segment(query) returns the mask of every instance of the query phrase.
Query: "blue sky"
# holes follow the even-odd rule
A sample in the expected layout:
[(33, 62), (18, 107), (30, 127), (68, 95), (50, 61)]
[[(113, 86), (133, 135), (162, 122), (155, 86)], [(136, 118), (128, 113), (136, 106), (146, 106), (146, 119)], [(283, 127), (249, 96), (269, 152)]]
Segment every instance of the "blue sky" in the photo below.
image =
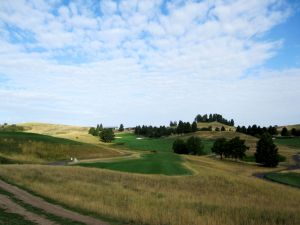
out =
[(109, 126), (124, 123), (126, 127), (141, 124), (168, 124), (170, 120), (192, 121), (196, 114), (219, 113), (228, 118), (234, 118), (237, 124), (246, 125), (255, 123), (260, 125), (291, 124), (300, 123), (300, 5), (297, 1), (271, 0), (248, 0), (222, 1), (218, 0), (188, 1), (139, 0), (121, 1), (63, 1), (57, 0), (43, 1), (39, 0), (17, 1), (0, 1), (0, 122), (16, 123), (33, 121), (82, 125), (92, 125), (99, 123)]

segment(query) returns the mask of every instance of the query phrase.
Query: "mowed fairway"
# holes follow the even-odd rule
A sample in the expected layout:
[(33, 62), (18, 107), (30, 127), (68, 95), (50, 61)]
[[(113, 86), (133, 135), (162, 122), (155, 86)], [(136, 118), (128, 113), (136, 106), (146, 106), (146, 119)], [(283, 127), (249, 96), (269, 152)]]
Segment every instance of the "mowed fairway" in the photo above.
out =
[[(120, 160), (113, 162), (104, 162), (86, 163), (78, 164), (82, 166), (103, 168), (127, 172), (150, 174), (178, 175), (183, 175), (192, 174), (192, 171), (187, 168), (184, 164), (184, 159), (179, 155), (173, 153), (172, 147), (175, 137), (154, 139), (150, 138), (139, 138), (135, 135), (130, 133), (124, 133), (122, 134), (118, 134), (116, 139), (114, 142), (114, 147), (121, 149), (133, 150), (141, 152), (141, 158), (132, 160)], [(213, 142), (207, 140), (203, 142), (205, 146), (205, 151), (209, 153)]]
[(299, 149), (300, 151), (300, 138), (298, 137), (294, 137), (292, 138), (277, 138), (275, 139), (275, 143), (278, 144), (285, 145), (292, 148)]

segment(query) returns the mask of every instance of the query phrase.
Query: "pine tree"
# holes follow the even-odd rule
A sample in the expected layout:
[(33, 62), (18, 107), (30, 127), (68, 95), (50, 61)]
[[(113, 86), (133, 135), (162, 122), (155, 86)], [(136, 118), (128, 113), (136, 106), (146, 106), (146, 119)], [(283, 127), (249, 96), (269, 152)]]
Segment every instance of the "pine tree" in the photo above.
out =
[(257, 164), (258, 163), (260, 163), (268, 167), (275, 167), (278, 165), (279, 159), (278, 150), (277, 146), (273, 143), (272, 136), (266, 133), (262, 135), (260, 139), (257, 143), (255, 156)]

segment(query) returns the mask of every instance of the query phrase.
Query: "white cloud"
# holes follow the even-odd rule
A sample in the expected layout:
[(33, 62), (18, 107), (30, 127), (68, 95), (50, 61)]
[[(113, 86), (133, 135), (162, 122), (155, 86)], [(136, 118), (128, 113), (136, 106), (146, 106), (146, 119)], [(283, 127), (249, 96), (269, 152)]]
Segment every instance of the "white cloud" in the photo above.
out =
[[(290, 14), (290, 7), (280, 7), (281, 1), (215, 1), (213, 5), (212, 1), (180, 1), (167, 4), (167, 13), (162, 13), (162, 1), (112, 1), (101, 1), (99, 8), (92, 4), (80, 5), (75, 1), (66, 6), (57, 3), (18, 1), (6, 2), (0, 6), (0, 100), (3, 104), (2, 118), (12, 114), (11, 120), (37, 120), (83, 124), (92, 124), (103, 118), (109, 124), (127, 122), (131, 124), (152, 122), (157, 124), (174, 119), (190, 120), (195, 113), (219, 112), (237, 118), (239, 122), (262, 122), (266, 119), (270, 118), (270, 123), (275, 123), (277, 116), (268, 117), (268, 113), (280, 108), (279, 112), (289, 111), (287, 115), (296, 118), (292, 111), (292, 106), (299, 102), (295, 95), (299, 81), (299, 68), (277, 71), (268, 71), (262, 67), (283, 44), (283, 40), (267, 41), (262, 38), (265, 33), (280, 23), (284, 22)], [(12, 29), (21, 37), (28, 38), (27, 33), (33, 34), (34, 40), (14, 42), (11, 38)], [(252, 107), (261, 107), (265, 110), (254, 111)], [(5, 76), (8, 80), (1, 84), (1, 76)], [(16, 112), (27, 111), (28, 115), (20, 114)], [(63, 113), (71, 116), (59, 116)], [(262, 111), (267, 113), (260, 117)]]

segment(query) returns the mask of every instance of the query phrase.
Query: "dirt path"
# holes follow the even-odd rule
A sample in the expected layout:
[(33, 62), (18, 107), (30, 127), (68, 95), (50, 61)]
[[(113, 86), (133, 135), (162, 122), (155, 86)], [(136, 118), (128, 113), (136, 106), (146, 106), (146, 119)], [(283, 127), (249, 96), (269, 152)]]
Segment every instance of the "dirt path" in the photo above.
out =
[[(84, 223), (88, 225), (108, 225), (108, 224), (98, 219), (80, 214), (69, 210), (62, 207), (61, 206), (46, 202), (45, 200), (39, 197), (33, 195), (17, 187), (0, 180), (0, 187), (6, 191), (12, 193), (17, 198), (21, 200), (26, 203), (38, 208), (42, 209), (49, 213), (53, 214), (57, 216), (67, 218), (76, 221)], [(21, 207), (14, 203), (5, 199), (5, 196), (0, 198), (1, 206), (10, 210), (15, 213), (17, 212), (24, 213), (28, 216), (32, 216), (32, 213), (22, 210)], [(54, 222), (50, 223), (44, 222), (39, 224), (55, 224)], [(38, 219), (37, 215), (33, 219)], [(5, 200), (6, 201), (2, 201), (2, 199)]]
[(8, 197), (0, 194), (0, 208), (2, 208), (6, 211), (10, 213), (13, 213), (18, 214), (22, 216), (27, 220), (34, 222), (41, 225), (55, 225), (57, 224), (47, 219), (35, 214), (28, 211), (24, 208), (20, 206), (14, 202)]

